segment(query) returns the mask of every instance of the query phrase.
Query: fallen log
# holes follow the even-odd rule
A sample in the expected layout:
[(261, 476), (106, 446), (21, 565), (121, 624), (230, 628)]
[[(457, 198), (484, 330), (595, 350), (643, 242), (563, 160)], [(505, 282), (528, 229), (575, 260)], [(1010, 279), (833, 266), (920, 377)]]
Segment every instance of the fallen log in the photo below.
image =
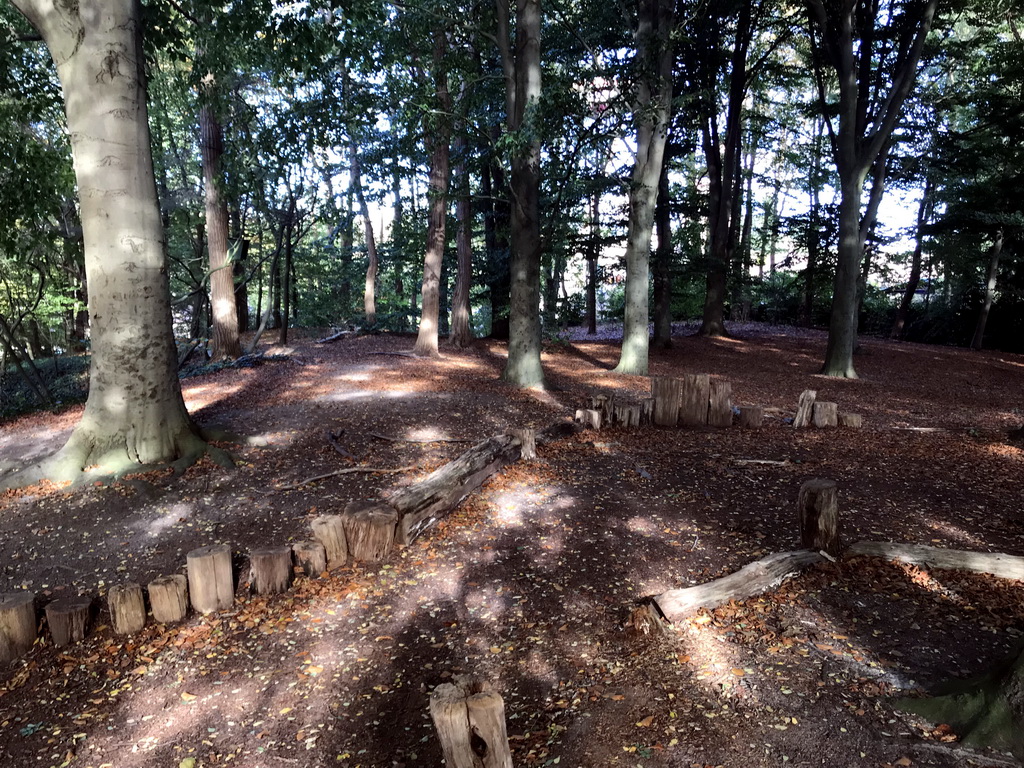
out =
[(671, 622), (678, 621), (702, 608), (711, 609), (734, 600), (741, 600), (774, 588), (790, 577), (807, 567), (822, 560), (820, 553), (808, 550), (776, 553), (750, 563), (733, 573), (706, 583), (690, 587), (670, 590), (654, 597), (653, 601), (664, 616)]
[(852, 545), (846, 552), (847, 557), (859, 556), (873, 556), (928, 568), (970, 571), (989, 574), (1000, 578), (1024, 580), (1024, 557), (1005, 554), (943, 549), (924, 545), (884, 542), (861, 541)]
[[(418, 536), (455, 508), (487, 479), (504, 467), (520, 459), (521, 445), (518, 438), (507, 434), (493, 436), (475, 445), (455, 459), (439, 468), (415, 484), (386, 492), (383, 499), (399, 513), (396, 542), (399, 546), (407, 546)], [(552, 425), (536, 433), (536, 444), (541, 445), (576, 432), (580, 428), (567, 420)]]

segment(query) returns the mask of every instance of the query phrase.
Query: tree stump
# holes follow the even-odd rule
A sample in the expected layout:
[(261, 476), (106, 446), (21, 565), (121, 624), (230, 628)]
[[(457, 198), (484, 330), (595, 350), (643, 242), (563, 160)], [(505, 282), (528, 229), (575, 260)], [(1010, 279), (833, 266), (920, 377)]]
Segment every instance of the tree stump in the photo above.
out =
[(601, 393), (591, 398), (591, 408), (600, 412), (602, 417), (602, 422), (608, 424), (612, 423), (615, 406), (614, 395)]
[(292, 565), (292, 549), (287, 544), (256, 549), (250, 551), (250, 587), (253, 592), (260, 595), (279, 594), (287, 591), (290, 586), (293, 574)]
[(602, 416), (600, 411), (592, 409), (578, 409), (575, 413), (575, 421), (587, 428), (591, 428), (595, 430), (600, 430), (602, 423)]
[(311, 523), (313, 535), (325, 548), (328, 569), (333, 569), (344, 565), (347, 561), (349, 551), (345, 535), (343, 519), (342, 515), (324, 515), (314, 519)]
[(444, 683), (436, 687), (430, 698), (430, 711), (448, 768), (513, 768), (505, 722), (503, 701), (500, 695), (488, 689), (482, 682), (459, 676), (451, 683)]
[(636, 427), (640, 425), (641, 413), (641, 406), (638, 404), (617, 404), (615, 407), (615, 422), (625, 427)]
[(74, 597), (55, 600), (48, 604), (45, 609), (49, 630), (55, 646), (59, 648), (83, 640), (88, 626), (92, 604), (92, 597)]
[(739, 419), (738, 423), (740, 428), (753, 429), (759, 429), (763, 426), (764, 411), (762, 406), (740, 406), (739, 411)]
[(26, 653), (33, 645), (37, 636), (37, 626), (33, 593), (24, 592), (0, 593), (0, 664), (5, 664)]
[(139, 631), (145, 626), (146, 612), (142, 588), (138, 583), (127, 583), (111, 587), (108, 593), (108, 606), (110, 611), (113, 627), (116, 634), (129, 634)]
[(839, 530), (838, 501), (837, 483), (832, 479), (817, 478), (806, 481), (801, 487), (798, 499), (798, 514), (802, 546), (815, 551), (823, 551), (833, 557), (838, 557), (841, 553)]
[(513, 428), (507, 432), (520, 442), (520, 459), (526, 461), (536, 459), (536, 431), (532, 428)]
[(725, 381), (711, 380), (709, 388), (709, 404), (707, 420), (708, 424), (713, 427), (726, 428), (731, 426), (733, 415), (731, 399), (731, 383)]
[(811, 422), (816, 394), (816, 390), (806, 390), (800, 394), (797, 411), (793, 421), (793, 426), (797, 428), (807, 427)]
[(859, 429), (863, 427), (863, 416), (859, 414), (839, 412), (837, 416), (837, 421), (839, 426), (856, 429)]
[(327, 559), (325, 546), (320, 541), (304, 541), (295, 543), (292, 547), (296, 565), (310, 578), (317, 578), (327, 571)]
[(394, 544), (398, 519), (398, 512), (388, 505), (377, 502), (355, 501), (347, 505), (343, 519), (346, 539), (351, 557), (355, 560), (367, 562), (379, 562), (387, 556)]
[(234, 600), (234, 586), (231, 562), (231, 548), (227, 545), (213, 545), (190, 551), (187, 555), (188, 587), (193, 608), (200, 613), (205, 614), (232, 607)]
[(156, 578), (148, 584), (148, 591), (154, 620), (160, 623), (174, 623), (182, 620), (186, 616), (188, 601), (188, 593), (187, 578), (181, 574), (174, 574)]
[(708, 424), (711, 382), (709, 374), (687, 374), (682, 379), (681, 395), (678, 422), (681, 426), (692, 427), (700, 427)]
[(812, 419), (815, 427), (819, 428), (836, 427), (837, 423), (838, 408), (836, 403), (832, 402), (816, 401), (813, 406), (813, 414)]
[(640, 407), (640, 425), (648, 425), (652, 423), (655, 398), (649, 397), (641, 400)]
[(677, 425), (679, 417), (680, 401), (682, 384), (680, 380), (672, 377), (656, 376), (651, 378), (653, 405), (651, 420), (654, 425), (673, 427)]

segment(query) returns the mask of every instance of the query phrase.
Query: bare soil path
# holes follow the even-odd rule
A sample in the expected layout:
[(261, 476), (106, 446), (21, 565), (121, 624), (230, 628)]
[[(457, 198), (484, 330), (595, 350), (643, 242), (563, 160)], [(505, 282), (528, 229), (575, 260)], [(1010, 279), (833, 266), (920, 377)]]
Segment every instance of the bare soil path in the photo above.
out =
[[(636, 638), (622, 628), (631, 607), (643, 596), (722, 575), (761, 555), (796, 546), (795, 498), (802, 481), (822, 475), (839, 481), (845, 540), (884, 539), (1024, 555), (1024, 456), (1011, 435), (1024, 421), (1024, 358), (868, 340), (857, 363), (861, 381), (835, 381), (814, 375), (825, 349), (823, 334), (750, 325), (724, 341), (678, 336), (676, 348), (652, 356), (652, 373), (707, 372), (732, 382), (734, 403), (774, 408), (761, 431), (602, 430), (539, 449), (539, 460), (510, 467), (437, 527), (383, 566), (345, 568), (270, 601), (240, 593), (235, 610), (172, 627), (152, 625), (126, 641), (101, 627), (85, 642), (59, 653), (45, 642), (0, 675), (0, 760), (10, 766), (255, 766), (436, 766), (441, 760), (427, 712), (428, 691), (454, 674), (469, 672), (493, 680), (505, 699), (516, 766), (1002, 765), (1005, 757), (962, 753), (949, 734), (892, 711), (886, 697), (954, 675), (974, 673), (1015, 646), (1024, 628), (1024, 584), (978, 576), (933, 572), (863, 560), (817, 569), (766, 596), (696, 617), (664, 639)], [(231, 543), (241, 569), (248, 549), (307, 538), (310, 517), (423, 475), (466, 449), (460, 442), (394, 442), (372, 436), (482, 439), (511, 427), (548, 425), (604, 390), (640, 398), (650, 386), (645, 378), (611, 376), (618, 349), (609, 340), (555, 345), (544, 357), (551, 390), (523, 393), (497, 382), (505, 348), (486, 341), (433, 362), (394, 355), (412, 347), (410, 337), (361, 337), (322, 346), (300, 339), (283, 361), (186, 380), (186, 400), (200, 421), (266, 439), (267, 447), (234, 449), (241, 465), (232, 472), (203, 462), (178, 479), (155, 472), (118, 484), (68, 492), (38, 487), (0, 498), (0, 591), (31, 589), (45, 600), (74, 591), (102, 594), (113, 584), (181, 571), (187, 550), (215, 543)], [(0, 468), (59, 447), (81, 409), (35, 415), (0, 425)], [(864, 430), (795, 430), (784, 422), (806, 387), (866, 418)], [(366, 467), (418, 467), (405, 475), (346, 474), (284, 492), (275, 488), (352, 464), (329, 446), (327, 430)], [(784, 464), (745, 464), (740, 459), (786, 460)]]

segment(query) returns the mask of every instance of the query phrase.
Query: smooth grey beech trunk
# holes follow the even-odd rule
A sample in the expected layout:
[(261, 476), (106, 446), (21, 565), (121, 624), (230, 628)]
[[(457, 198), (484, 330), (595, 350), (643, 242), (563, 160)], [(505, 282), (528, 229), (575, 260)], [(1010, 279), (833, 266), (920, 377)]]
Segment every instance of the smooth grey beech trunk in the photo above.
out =
[(469, 194), (469, 183), (468, 170), (465, 158), (468, 148), (468, 142), (462, 134), (455, 141), (454, 146), (457, 158), (456, 174), (458, 189), (458, 198), (456, 204), (456, 218), (458, 227), (456, 237), (457, 263), (458, 261), (456, 284), (452, 299), (451, 318), (451, 328), (448, 340), (451, 345), (458, 348), (468, 347), (474, 341), (471, 326), (470, 292), (472, 283), (472, 210)]
[(630, 186), (628, 228), (626, 248), (626, 274), (623, 342), (616, 373), (647, 375), (649, 359), (649, 316), (650, 244), (658, 189), (671, 114), (673, 51), (671, 36), (674, 6), (671, 0), (642, 0), (638, 8), (637, 57), (640, 74), (637, 80), (637, 101), (633, 110), (638, 119), (636, 158)]
[(85, 466), (97, 464), (112, 471), (135, 464), (152, 464), (200, 454), (206, 447), (185, 410), (178, 380), (163, 237), (152, 166), (143, 61), (139, 35), (140, 7), (137, 0), (12, 0), (41, 35), (54, 59), (62, 86), (81, 207), (92, 338), (90, 389), (84, 414), (66, 446), (48, 461), (22, 474), (73, 480)]

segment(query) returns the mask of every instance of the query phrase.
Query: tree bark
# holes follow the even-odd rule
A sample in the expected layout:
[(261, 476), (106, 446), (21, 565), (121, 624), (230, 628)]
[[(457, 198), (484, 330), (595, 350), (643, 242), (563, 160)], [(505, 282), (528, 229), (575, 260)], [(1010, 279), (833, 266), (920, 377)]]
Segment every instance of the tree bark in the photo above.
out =
[(444, 60), (447, 45), (444, 30), (438, 26), (434, 38), (433, 66), (435, 82), (435, 97), (438, 108), (427, 134), (427, 141), (431, 156), (428, 190), (429, 204), (427, 236), (421, 294), (421, 316), (417, 339), (413, 349), (414, 355), (438, 357), (438, 331), (441, 273), (445, 247), (450, 159), (450, 125), (451, 99), (448, 88), (448, 78)]
[[(233, 271), (228, 250), (228, 215), (227, 202), (223, 194), (224, 176), (220, 166), (223, 153), (223, 128), (213, 112), (212, 104), (207, 103), (199, 110), (200, 143), (205, 200), (207, 244), (210, 278), (210, 299), (213, 317), (212, 328), (212, 361), (219, 361), (241, 357)], [(210, 98), (213, 88), (210, 83), (204, 83), (205, 98)]]
[(496, 0), (498, 12), (498, 43), (505, 75), (507, 128), (511, 134), (529, 129), (532, 136), (513, 158), (511, 179), (512, 207), (510, 267), (511, 285), (508, 356), (502, 378), (513, 385), (526, 388), (544, 388), (544, 377), (541, 365), (540, 280), (541, 252), (539, 198), (541, 145), (534, 114), (541, 98), (540, 36), (541, 16), (539, 0), (517, 0), (515, 50), (513, 57), (508, 29), (509, 11), (507, 0)]
[(971, 343), (971, 348), (975, 350), (981, 350), (983, 346), (984, 336), (989, 314), (994, 301), (1000, 260), (1003, 244), (1003, 231), (1001, 227), (997, 232), (989, 251), (990, 260), (987, 275), (985, 296)]
[(667, 159), (663, 162), (655, 211), (655, 225), (658, 241), (654, 259), (653, 282), (654, 314), (652, 343), (655, 348), (667, 349), (672, 347), (672, 262), (673, 252), (669, 198), (669, 189), (667, 169), (668, 164)]
[(376, 324), (376, 308), (375, 291), (377, 275), (379, 266), (373, 226), (365, 196), (361, 179), (361, 167), (357, 147), (354, 138), (350, 137), (351, 144), (349, 148), (350, 172), (356, 199), (363, 222), (365, 244), (367, 251), (367, 267), (364, 286), (364, 308), (365, 322), (368, 327)]
[(459, 136), (455, 141), (454, 146), (457, 158), (455, 173), (458, 183), (458, 197), (456, 205), (457, 232), (456, 236), (457, 268), (456, 284), (452, 300), (451, 319), (451, 330), (448, 341), (453, 347), (462, 348), (469, 346), (472, 342), (470, 294), (473, 276), (472, 227), (472, 212), (467, 161), (468, 143), (465, 136)]
[(76, 4), (48, 0), (15, 0), (14, 4), (40, 32), (56, 64), (63, 91), (81, 207), (90, 308), (92, 351), (89, 395), (83, 417), (63, 450), (43, 465), (22, 473), (15, 483), (44, 475), (56, 480), (76, 478), (84, 467), (96, 463), (109, 470), (196, 456), (206, 448), (186, 412), (178, 381), (163, 233), (156, 194), (146, 102), (144, 58), (141, 48), (141, 9), (137, 0), (82, 0)]
[(924, 190), (919, 205), (915, 238), (915, 246), (912, 257), (910, 273), (907, 286), (902, 297), (890, 334), (890, 338), (897, 339), (903, 338), (906, 323), (913, 300), (920, 282), (922, 272), (923, 250), (923, 235), (922, 230), (931, 215), (933, 205), (934, 183), (931, 178), (927, 176)]
[(640, 72), (636, 85), (637, 100), (633, 110), (637, 120), (637, 148), (629, 195), (629, 216), (625, 258), (626, 262), (625, 312), (622, 348), (615, 373), (647, 375), (649, 360), (649, 272), (650, 242), (671, 113), (674, 49), (671, 37), (675, 5), (669, 0), (640, 0), (638, 12), (636, 61)]

